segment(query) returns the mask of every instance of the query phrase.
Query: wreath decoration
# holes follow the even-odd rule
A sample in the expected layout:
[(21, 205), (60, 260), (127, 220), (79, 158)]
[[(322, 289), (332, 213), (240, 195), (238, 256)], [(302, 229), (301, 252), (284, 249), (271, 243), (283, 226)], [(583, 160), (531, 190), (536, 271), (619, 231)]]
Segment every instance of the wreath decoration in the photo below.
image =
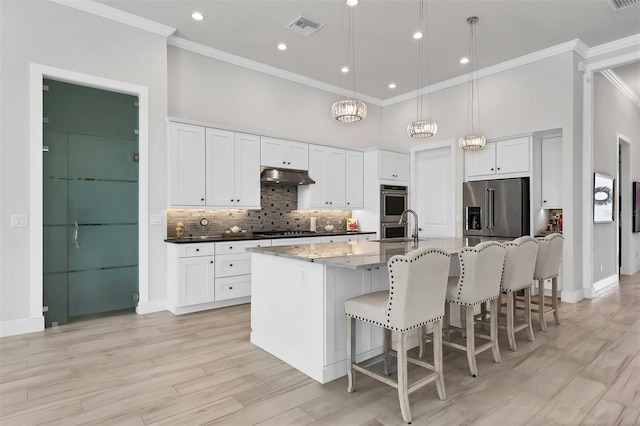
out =
[(612, 202), (612, 189), (604, 186), (594, 188), (594, 205), (606, 205)]

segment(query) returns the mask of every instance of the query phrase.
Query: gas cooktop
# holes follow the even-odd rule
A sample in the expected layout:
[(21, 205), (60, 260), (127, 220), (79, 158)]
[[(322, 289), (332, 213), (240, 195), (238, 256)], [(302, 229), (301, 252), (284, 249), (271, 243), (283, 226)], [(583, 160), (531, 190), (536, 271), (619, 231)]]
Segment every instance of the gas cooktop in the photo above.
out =
[(313, 231), (293, 230), (287, 230), (285, 231), (266, 231), (254, 232), (254, 235), (259, 235), (272, 237), (275, 236), (304, 236), (306, 235), (311, 236), (317, 233)]

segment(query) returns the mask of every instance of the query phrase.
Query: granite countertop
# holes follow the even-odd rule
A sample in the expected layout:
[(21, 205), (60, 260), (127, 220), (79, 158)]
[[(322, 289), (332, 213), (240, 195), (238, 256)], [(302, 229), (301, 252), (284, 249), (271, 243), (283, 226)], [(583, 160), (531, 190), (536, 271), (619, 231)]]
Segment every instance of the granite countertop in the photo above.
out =
[[(359, 269), (385, 265), (393, 255), (404, 255), (416, 248), (413, 241), (398, 241), (394, 242), (380, 241), (358, 241), (352, 242), (317, 243), (273, 247), (248, 248), (247, 251), (257, 253), (289, 258), (301, 261), (320, 263), (329, 266), (341, 267), (351, 269)], [(461, 248), (466, 246), (466, 239), (460, 238), (426, 237), (420, 239), (418, 247), (439, 247), (452, 254), (456, 254)]]
[(219, 235), (186, 237), (179, 239), (165, 239), (164, 241), (168, 243), (183, 244), (195, 243), (212, 242), (238, 241), (249, 240), (279, 239), (284, 238), (325, 237), (323, 236), (345, 235), (356, 235), (375, 234), (375, 232), (369, 231), (357, 231), (335, 230), (331, 232), (319, 231), (314, 234), (290, 235), (266, 236), (255, 234), (236, 236), (232, 234), (226, 234), (226, 236)]

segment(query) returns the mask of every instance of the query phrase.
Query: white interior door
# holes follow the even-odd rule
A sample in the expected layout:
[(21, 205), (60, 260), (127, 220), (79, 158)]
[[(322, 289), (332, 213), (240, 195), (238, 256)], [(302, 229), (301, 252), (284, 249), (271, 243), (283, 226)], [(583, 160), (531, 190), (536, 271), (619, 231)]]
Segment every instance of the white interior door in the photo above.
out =
[(447, 144), (446, 146), (418, 148), (413, 157), (413, 179), (410, 188), (410, 204), (419, 216), (420, 236), (440, 236), (455, 237), (455, 222), (456, 218), (455, 205), (456, 188), (455, 175), (455, 152), (452, 145)]

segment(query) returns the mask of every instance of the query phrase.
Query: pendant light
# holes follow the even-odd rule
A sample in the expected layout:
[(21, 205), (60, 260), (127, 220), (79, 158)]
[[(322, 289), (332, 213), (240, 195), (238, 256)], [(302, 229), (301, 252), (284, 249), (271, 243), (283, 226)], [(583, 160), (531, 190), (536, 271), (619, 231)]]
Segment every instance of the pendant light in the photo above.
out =
[[(423, 80), (422, 82), (425, 52), (424, 50), (425, 39), (427, 38), (426, 23), (426, 11), (425, 0), (420, 0), (419, 13), (419, 31), (422, 35), (419, 39), (418, 66), (418, 86), (417, 109), (417, 120), (410, 123), (407, 127), (407, 132), (410, 137), (415, 138), (423, 138), (430, 137), (436, 134), (437, 130), (437, 124), (433, 121), (423, 119)], [(429, 95), (429, 116), (431, 116), (431, 100)], [(427, 86), (429, 86), (428, 69), (427, 64)]]
[(357, 3), (357, 1), (347, 0), (345, 5), (348, 9), (348, 23), (347, 46), (347, 66), (342, 69), (351, 73), (353, 93), (353, 98), (349, 97), (347, 99), (341, 100), (333, 104), (331, 111), (332, 116), (335, 120), (346, 123), (350, 123), (360, 121), (366, 117), (367, 113), (367, 107), (364, 102), (355, 98), (355, 50), (353, 16), (353, 8)]
[(477, 59), (476, 36), (475, 26), (480, 18), (474, 16), (468, 18), (467, 22), (470, 26), (469, 59), (469, 89), (468, 98), (469, 102), (467, 115), (469, 120), (468, 130), (469, 134), (459, 139), (459, 146), (464, 150), (478, 150), (484, 147), (486, 143), (486, 138), (478, 132), (476, 132), (475, 121), (474, 119), (477, 118), (479, 128), (479, 92), (477, 78)]

